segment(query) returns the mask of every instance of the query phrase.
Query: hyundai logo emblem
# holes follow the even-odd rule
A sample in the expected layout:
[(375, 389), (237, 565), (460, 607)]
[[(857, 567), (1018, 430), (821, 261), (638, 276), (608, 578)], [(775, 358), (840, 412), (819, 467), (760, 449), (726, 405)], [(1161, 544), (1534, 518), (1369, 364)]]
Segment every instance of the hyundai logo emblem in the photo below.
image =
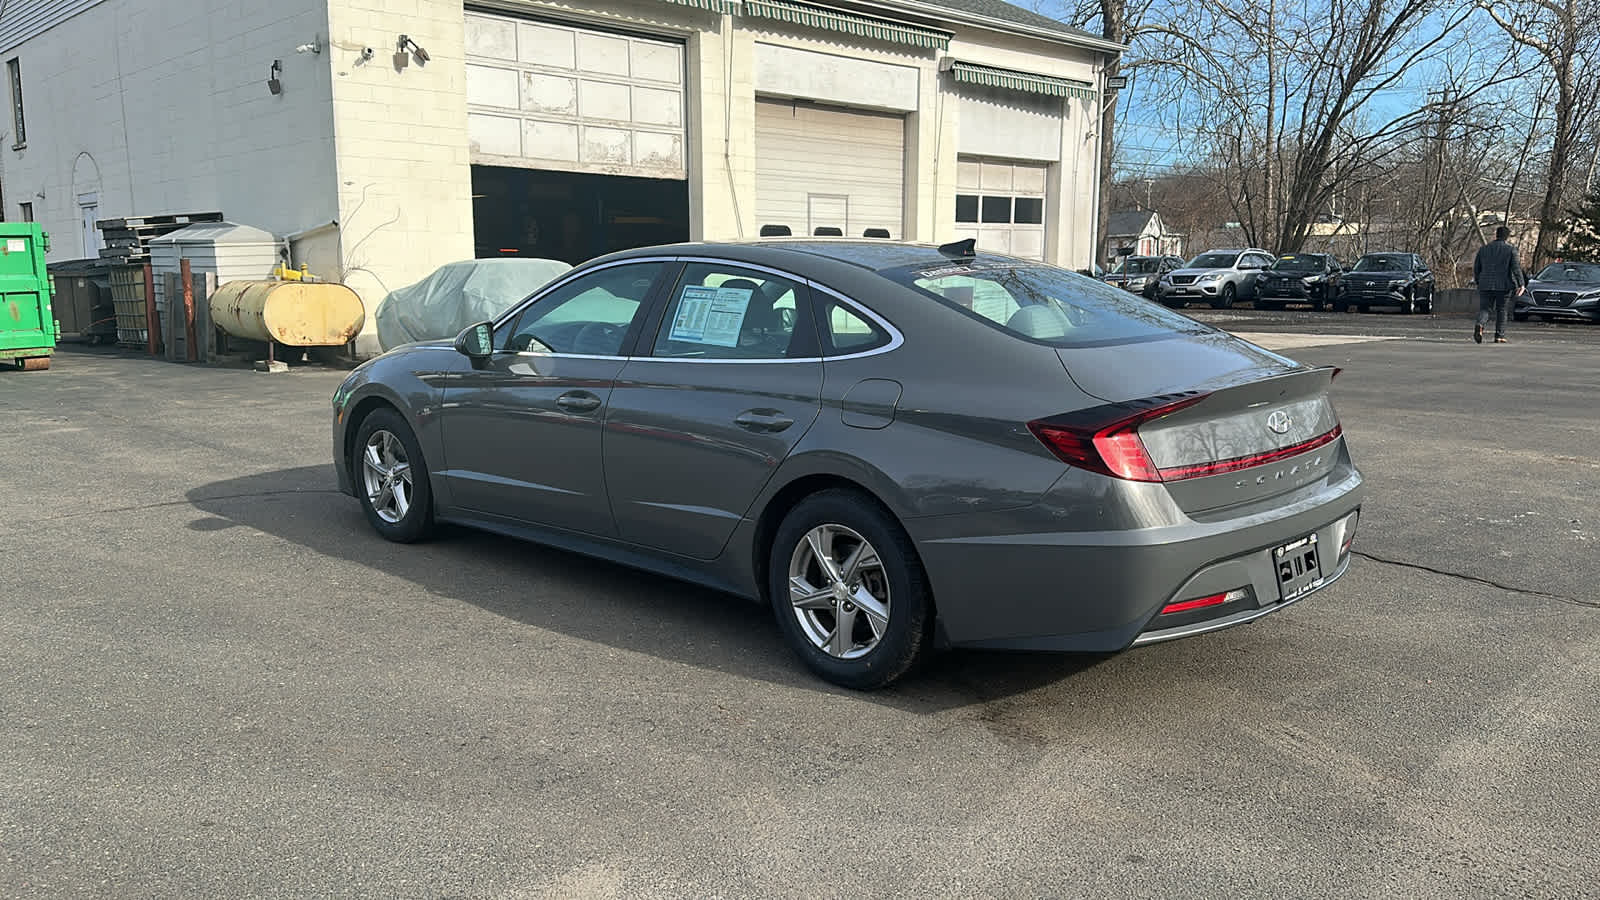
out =
[(1289, 413), (1283, 410), (1279, 410), (1272, 413), (1267, 417), (1266, 424), (1269, 430), (1276, 434), (1283, 435), (1288, 433), (1293, 423), (1292, 418)]

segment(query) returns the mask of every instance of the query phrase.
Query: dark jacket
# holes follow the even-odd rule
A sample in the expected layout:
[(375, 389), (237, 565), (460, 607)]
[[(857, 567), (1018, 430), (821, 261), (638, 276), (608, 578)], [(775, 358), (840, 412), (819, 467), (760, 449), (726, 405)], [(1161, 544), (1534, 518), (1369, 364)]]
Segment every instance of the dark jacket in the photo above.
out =
[(1474, 262), (1474, 278), (1480, 291), (1503, 292), (1516, 290), (1526, 283), (1516, 248), (1504, 240), (1497, 240), (1483, 246), (1476, 254)]

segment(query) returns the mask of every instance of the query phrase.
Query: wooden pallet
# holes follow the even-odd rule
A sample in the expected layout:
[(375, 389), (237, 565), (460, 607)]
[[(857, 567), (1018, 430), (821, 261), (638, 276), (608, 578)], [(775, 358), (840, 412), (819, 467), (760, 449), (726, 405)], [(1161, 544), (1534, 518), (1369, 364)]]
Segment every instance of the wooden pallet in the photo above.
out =
[(96, 227), (103, 231), (112, 230), (167, 226), (184, 227), (191, 224), (223, 222), (223, 215), (219, 212), (175, 214), (170, 215), (129, 217), (100, 220), (96, 221)]

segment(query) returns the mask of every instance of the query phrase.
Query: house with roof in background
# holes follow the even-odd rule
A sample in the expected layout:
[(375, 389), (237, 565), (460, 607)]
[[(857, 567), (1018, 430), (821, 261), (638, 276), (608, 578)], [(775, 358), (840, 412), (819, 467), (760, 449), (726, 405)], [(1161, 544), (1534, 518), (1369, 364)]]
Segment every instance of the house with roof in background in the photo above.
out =
[[(1158, 212), (1151, 210), (1127, 210), (1114, 212), (1110, 215), (1103, 246), (1104, 259), (1114, 263), (1118, 255), (1158, 256), (1165, 255), (1183, 257), (1185, 252), (1184, 235), (1167, 229)], [(1126, 255), (1121, 252), (1125, 249), (1130, 249)]]

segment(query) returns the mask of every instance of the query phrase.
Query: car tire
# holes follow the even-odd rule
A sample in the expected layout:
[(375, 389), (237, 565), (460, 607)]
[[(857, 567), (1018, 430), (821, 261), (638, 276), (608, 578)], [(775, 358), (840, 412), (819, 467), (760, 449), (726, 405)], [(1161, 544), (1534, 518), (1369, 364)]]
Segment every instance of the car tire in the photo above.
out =
[(1260, 309), (1280, 311), (1286, 309), (1286, 303), (1281, 301), (1257, 300), (1255, 306)]
[(1159, 300), (1164, 305), (1173, 309), (1183, 309), (1187, 308), (1188, 304), (1186, 300), (1164, 297)]
[(1211, 301), (1211, 306), (1215, 309), (1231, 309), (1234, 305), (1237, 295), (1236, 287), (1230, 283), (1223, 286), (1216, 300)]
[(1357, 306), (1359, 313), (1365, 314), (1370, 313), (1370, 306), (1367, 304), (1361, 304)]
[(1409, 291), (1399, 305), (1399, 310), (1402, 314), (1411, 315), (1415, 314), (1417, 310), (1417, 304), (1413, 295)]
[(1526, 312), (1512, 312), (1512, 318), (1518, 322), (1526, 322), (1530, 317), (1530, 313)]
[(434, 524), (431, 489), (427, 464), (413, 431), (403, 417), (394, 409), (384, 408), (374, 411), (363, 420), (357, 431), (349, 462), (351, 479), (369, 523), (382, 538), (399, 543), (410, 543), (425, 539), (433, 532)]
[(1335, 313), (1342, 314), (1347, 314), (1350, 309), (1348, 302), (1342, 299), (1337, 299), (1332, 302), (1332, 308)]
[[(854, 490), (832, 489), (809, 496), (789, 511), (776, 531), (769, 552), (768, 591), (778, 626), (786, 641), (811, 671), (831, 683), (857, 690), (875, 690), (896, 681), (917, 666), (932, 645), (934, 614), (928, 579), (913, 544), (897, 521), (878, 502)], [(878, 561), (852, 572), (842, 570), (862, 546)], [(818, 561), (828, 555), (838, 581)], [(876, 606), (856, 605), (855, 600), (871, 600)]]

